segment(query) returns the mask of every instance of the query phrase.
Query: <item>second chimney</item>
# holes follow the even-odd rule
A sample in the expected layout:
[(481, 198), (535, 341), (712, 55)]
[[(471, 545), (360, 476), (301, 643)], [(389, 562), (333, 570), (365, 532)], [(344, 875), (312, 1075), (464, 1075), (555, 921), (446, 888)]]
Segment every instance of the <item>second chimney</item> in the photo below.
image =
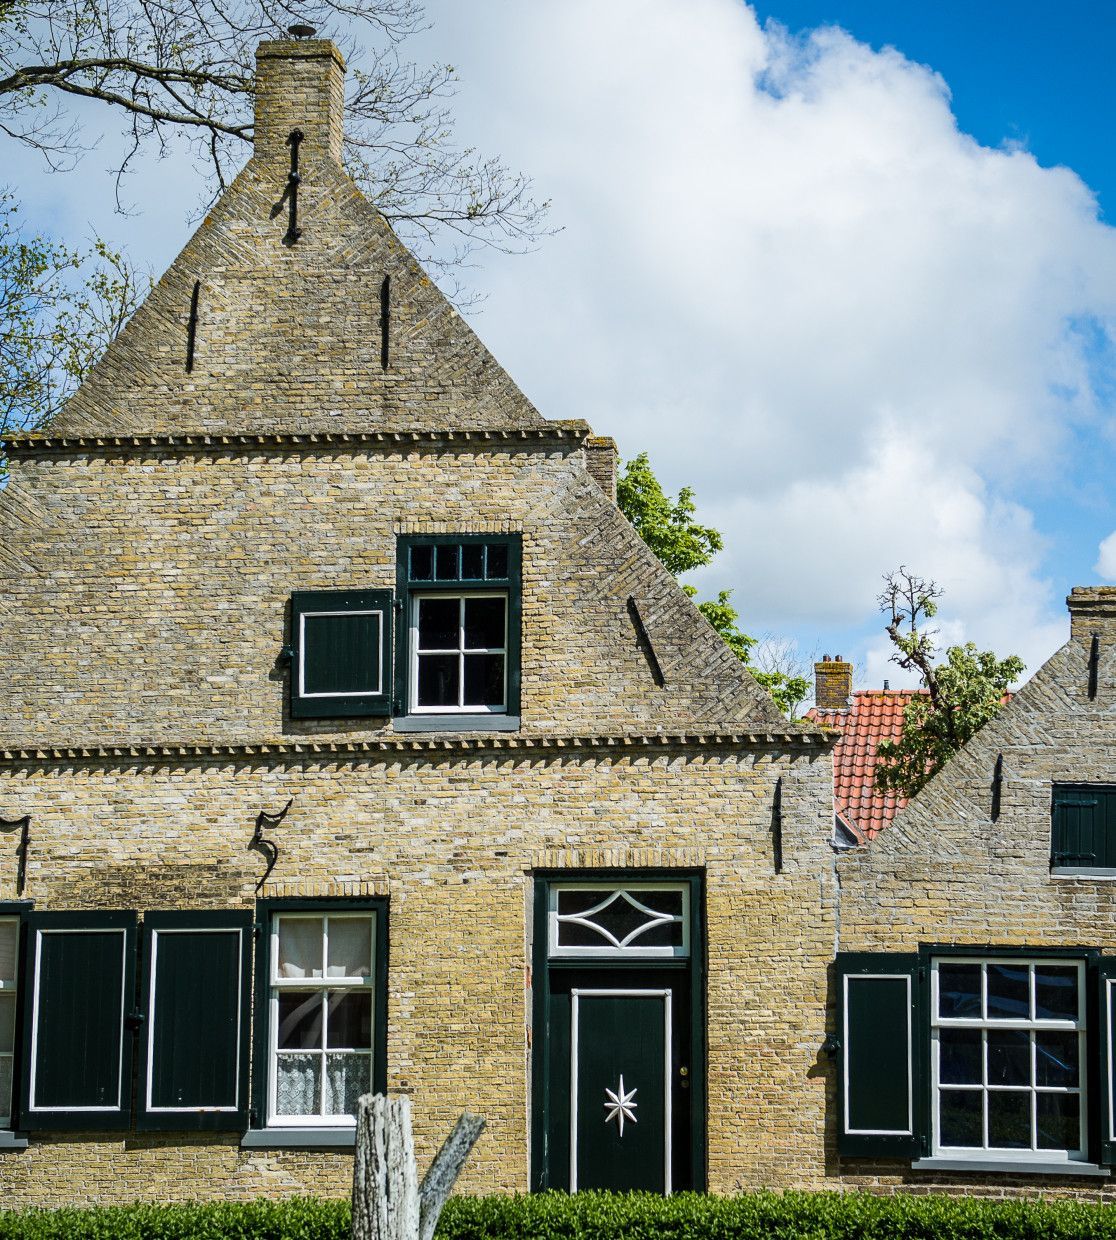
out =
[(815, 706), (821, 710), (844, 710), (849, 708), (852, 689), (853, 664), (843, 661), (840, 655), (833, 659), (828, 655), (823, 655), (822, 661), (815, 663)]

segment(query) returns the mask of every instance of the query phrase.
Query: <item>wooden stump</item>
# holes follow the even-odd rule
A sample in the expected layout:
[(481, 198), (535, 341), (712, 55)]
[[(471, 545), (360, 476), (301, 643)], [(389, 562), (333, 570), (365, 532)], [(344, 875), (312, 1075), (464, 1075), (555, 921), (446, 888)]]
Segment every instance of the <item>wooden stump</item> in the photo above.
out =
[(387, 1098), (380, 1094), (362, 1096), (358, 1104), (352, 1204), (352, 1240), (432, 1240), (437, 1220), (471, 1149), (485, 1127), (485, 1119), (463, 1112), (419, 1185), (413, 1143), (410, 1099), (406, 1097)]

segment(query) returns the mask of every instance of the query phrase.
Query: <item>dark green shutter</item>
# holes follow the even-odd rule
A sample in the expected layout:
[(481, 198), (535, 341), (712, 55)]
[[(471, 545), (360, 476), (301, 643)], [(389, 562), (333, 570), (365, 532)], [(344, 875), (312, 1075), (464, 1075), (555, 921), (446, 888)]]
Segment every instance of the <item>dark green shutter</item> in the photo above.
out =
[(1116, 788), (1084, 785), (1055, 785), (1053, 794), (1051, 863), (1055, 867), (1116, 868)]
[(144, 1129), (183, 1130), (243, 1130), (247, 1125), (248, 1018), (250, 977), (251, 913), (246, 912), (148, 913), (144, 920), (144, 982), (146, 1023), (143, 1031), (137, 1127)]
[(134, 1027), (133, 1012), (136, 913), (132, 912), (32, 913), (27, 918), (26, 1004), (20, 1123), (23, 1130), (109, 1130), (130, 1127)]
[(1105, 1165), (1116, 1165), (1116, 957), (1098, 959), (1096, 973), (1099, 993), (1097, 1008), (1099, 1018), (1095, 1044), (1097, 1053), (1095, 1062), (1099, 1062), (1099, 1125), (1100, 1143), (1099, 1162)]
[(298, 592), (292, 595), (291, 618), (291, 645), (294, 652), (291, 668), (290, 702), (291, 716), (298, 718), (327, 718), (388, 715), (392, 709), (392, 591), (384, 590)]
[(922, 1038), (917, 953), (838, 953), (836, 965), (839, 1052), (837, 1057), (839, 1108), (838, 1151), (845, 1156), (916, 1156), (922, 1151), (921, 1114), (922, 1075), (920, 1069)]

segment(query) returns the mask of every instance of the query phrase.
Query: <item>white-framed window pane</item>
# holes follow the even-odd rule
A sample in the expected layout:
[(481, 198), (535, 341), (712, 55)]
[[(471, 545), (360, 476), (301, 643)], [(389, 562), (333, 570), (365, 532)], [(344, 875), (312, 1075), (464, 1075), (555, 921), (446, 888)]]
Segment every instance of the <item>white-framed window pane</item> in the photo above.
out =
[(460, 697), (460, 658), (458, 654), (420, 654), (418, 660), (417, 704), (421, 707), (458, 706)]
[(987, 1005), (987, 1016), (989, 1020), (1028, 1020), (1030, 1016), (1029, 970), (1028, 965), (1005, 962), (996, 962), (986, 965)]
[(341, 1053), (326, 1054), (324, 1112), (328, 1115), (355, 1115), (359, 1098), (371, 1090), (371, 1054)]
[(464, 676), (462, 702), (463, 706), (502, 707), (505, 701), (506, 657), (503, 653), (494, 654), (488, 653), (483, 654), (467, 653), (463, 656)]
[(321, 1054), (278, 1054), (277, 1061), (276, 1097), (277, 1113), (281, 1116), (308, 1116), (320, 1114), (322, 1058)]
[(372, 922), (368, 916), (348, 918), (330, 917), (328, 925), (328, 976), (332, 978), (343, 977), (370, 978), (372, 970)]
[(0, 982), (14, 987), (17, 971), (18, 920), (14, 919), (6, 919), (0, 918)]
[(459, 639), (461, 620), (461, 599), (455, 595), (421, 597), (418, 601), (418, 621), (417, 625), (418, 649), (434, 651), (458, 650), (460, 645)]
[(1040, 1150), (1058, 1150), (1072, 1148), (1078, 1143), (1081, 1124), (1081, 1096), (1073, 1093), (1038, 1093), (1037, 1098), (1037, 1145)]
[(277, 996), (278, 1025), (276, 1042), (278, 1050), (307, 1049), (321, 1049), (323, 1042), (323, 1006), (321, 991), (304, 992), (283, 989)]
[(329, 993), (327, 1001), (327, 1022), (326, 1045), (331, 1048), (362, 1051), (371, 1048), (372, 996), (369, 990), (352, 990)]
[(940, 1142), (943, 1147), (956, 1148), (983, 1148), (983, 1091), (975, 1090), (943, 1089), (940, 1094)]
[(1074, 1021), (1078, 1019), (1080, 1004), (1078, 970), (1073, 966), (1035, 965), (1035, 1019), (1040, 1020), (1065, 1020)]
[(279, 978), (319, 978), (323, 976), (324, 919), (320, 917), (312, 918), (282, 916), (279, 920), (277, 973)]
[(507, 599), (501, 595), (484, 595), (464, 598), (463, 636), (462, 645), (465, 650), (502, 650), (506, 643), (506, 621)]

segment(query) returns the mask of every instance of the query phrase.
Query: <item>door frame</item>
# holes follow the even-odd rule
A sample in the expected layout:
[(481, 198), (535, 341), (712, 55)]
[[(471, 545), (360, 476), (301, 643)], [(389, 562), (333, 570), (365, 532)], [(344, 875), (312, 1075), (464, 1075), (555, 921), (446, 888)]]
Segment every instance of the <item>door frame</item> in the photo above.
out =
[[(566, 972), (600, 966), (614, 975), (633, 969), (644, 973), (663, 971), (664, 990), (669, 988), (669, 975), (684, 966), (689, 974), (691, 1185), (686, 1187), (705, 1192), (707, 1176), (706, 1135), (706, 993), (705, 886), (703, 869), (627, 868), (540, 869), (533, 872), (532, 1025), (530, 1041), (531, 1085), (528, 1121), (531, 1158), (529, 1180), (531, 1192), (567, 1186), (576, 1154), (575, 1129), (571, 1122), (571, 1147), (569, 1164), (559, 1168), (548, 1147), (546, 1125), (541, 1121), (551, 1108), (548, 1066), (551, 1054), (551, 971)], [(689, 959), (549, 959), (549, 892), (552, 884), (579, 882), (689, 884)], [(647, 992), (643, 983), (629, 991), (611, 983), (603, 987), (579, 986), (581, 992)], [(667, 1185), (672, 1179), (668, 1165)], [(670, 1146), (670, 1127), (668, 1123), (668, 1150)]]

